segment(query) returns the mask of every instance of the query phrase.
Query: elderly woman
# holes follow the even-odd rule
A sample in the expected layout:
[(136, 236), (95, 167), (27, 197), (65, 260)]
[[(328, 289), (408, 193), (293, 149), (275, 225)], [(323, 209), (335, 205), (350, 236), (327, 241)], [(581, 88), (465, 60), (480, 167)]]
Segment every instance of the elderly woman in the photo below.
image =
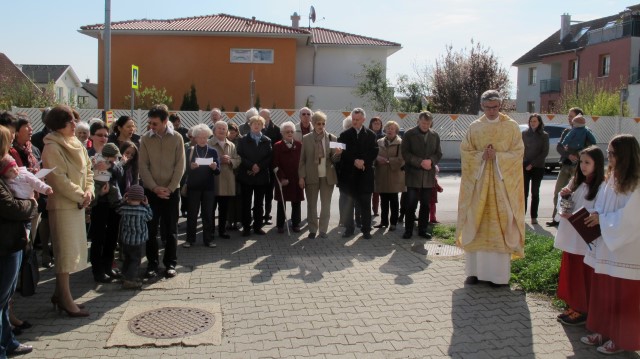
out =
[(94, 197), (93, 176), (90, 159), (85, 148), (75, 136), (75, 124), (70, 107), (64, 105), (58, 105), (50, 110), (45, 119), (45, 125), (53, 131), (44, 138), (45, 147), (42, 156), (44, 168), (55, 169), (47, 177), (47, 181), (53, 189), (54, 193), (49, 196), (48, 205), (50, 228), (52, 236), (54, 253), (56, 260), (56, 289), (50, 301), (60, 310), (64, 310), (70, 317), (82, 317), (89, 316), (89, 312), (80, 308), (74, 301), (71, 292), (69, 280), (69, 273), (85, 268), (87, 252), (85, 218), (85, 210)]
[[(32, 351), (32, 347), (18, 342), (13, 335), (9, 318), (9, 302), (15, 290), (22, 259), (22, 252), (28, 240), (25, 231), (24, 222), (30, 220), (37, 215), (37, 205), (35, 200), (24, 200), (15, 198), (4, 180), (0, 178), (0, 229), (3, 238), (0, 244), (0, 357), (4, 358), (8, 355), (15, 355), (26, 354)], [(0, 156), (4, 157), (8, 153), (13, 137), (8, 127), (0, 126)]]
[(381, 200), (381, 222), (375, 228), (384, 228), (389, 227), (389, 231), (394, 231), (398, 222), (399, 209), (398, 194), (405, 190), (405, 185), (403, 169), (404, 163), (401, 150), (402, 139), (398, 136), (399, 128), (398, 124), (393, 121), (389, 121), (384, 127), (385, 137), (378, 140), (378, 144), (379, 152), (376, 160), (375, 181), (375, 191), (380, 194)]
[[(308, 238), (315, 238), (318, 231), (321, 238), (326, 238), (330, 216), (330, 203), (334, 185), (338, 182), (332, 156), (342, 153), (342, 149), (330, 149), (330, 142), (336, 142), (337, 138), (332, 134), (327, 133), (325, 129), (327, 116), (322, 112), (318, 111), (313, 114), (311, 121), (314, 130), (303, 137), (302, 146), (298, 170), (300, 187), (305, 189), (307, 200), (307, 217), (309, 228)], [(317, 206), (318, 194), (320, 194), (321, 207), (320, 216), (320, 221), (318, 222)]]
[[(242, 206), (241, 185), (238, 180), (238, 175), (237, 177), (239, 163), (234, 169), (234, 174), (236, 185), (235, 195), (229, 199), (228, 217), (227, 220), (228, 224), (227, 229), (236, 230), (240, 228), (240, 224), (242, 220)], [(228, 123), (228, 129), (227, 138), (231, 143), (235, 145), (236, 151), (236, 157), (237, 155), (237, 150), (239, 141), (241, 137), (238, 126), (234, 123)]]
[(119, 148), (125, 141), (130, 141), (134, 143), (139, 149), (140, 143), (140, 136), (136, 134), (136, 126), (134, 121), (131, 117), (127, 116), (120, 116), (112, 126), (112, 132), (108, 138), (108, 142), (115, 143)]
[(529, 191), (531, 187), (531, 199), (532, 197), (530, 212), (531, 222), (532, 226), (537, 224), (539, 200), (539, 193), (542, 180), (544, 176), (545, 168), (545, 160), (549, 151), (549, 135), (544, 130), (544, 126), (540, 114), (534, 113), (529, 117), (528, 124), (529, 128), (522, 133), (522, 139), (524, 143), (525, 149), (523, 161), (525, 214), (526, 210)]
[(251, 233), (251, 204), (253, 195), (253, 230), (255, 234), (262, 235), (266, 233), (262, 230), (264, 209), (263, 205), (264, 193), (269, 186), (270, 167), (272, 159), (272, 147), (271, 142), (268, 137), (264, 136), (261, 132), (266, 121), (260, 116), (254, 116), (249, 119), (250, 132), (239, 140), (237, 152), (241, 159), (238, 172), (238, 176), (239, 180), (242, 185), (242, 210), (243, 236), (248, 237)]
[(76, 136), (79, 140), (85, 147), (85, 148), (90, 149), (92, 146), (92, 142), (89, 138), (90, 134), (90, 127), (88, 123), (83, 121), (79, 121), (81, 122), (77, 122), (75, 133)]
[(187, 237), (183, 247), (188, 248), (192, 246), (196, 240), (196, 232), (198, 214), (200, 211), (203, 230), (203, 241), (205, 246), (213, 248), (217, 245), (213, 242), (214, 238), (213, 225), (215, 193), (215, 176), (220, 175), (220, 163), (218, 152), (212, 147), (207, 144), (207, 140), (212, 136), (212, 132), (210, 128), (204, 124), (199, 124), (191, 127), (192, 141), (192, 145), (187, 152), (186, 180), (187, 190)]
[(209, 146), (215, 149), (219, 155), (220, 159), (220, 174), (217, 181), (215, 181), (215, 195), (214, 212), (217, 205), (218, 209), (218, 234), (220, 238), (227, 239), (231, 238), (226, 231), (226, 225), (230, 200), (236, 195), (236, 177), (234, 171), (240, 164), (240, 159), (237, 154), (235, 144), (227, 139), (228, 129), (228, 124), (223, 121), (216, 121), (213, 126), (214, 136), (208, 140)]
[(274, 144), (273, 151), (273, 166), (279, 185), (276, 184), (274, 194), (277, 204), (277, 214), (276, 223), (279, 233), (284, 233), (285, 211), (285, 202), (291, 202), (291, 221), (294, 232), (300, 232), (301, 212), (301, 201), (304, 200), (303, 188), (297, 185), (299, 184), (298, 167), (301, 153), (302, 145), (299, 141), (294, 140), (295, 124), (289, 121), (282, 124), (280, 128), (283, 139)]

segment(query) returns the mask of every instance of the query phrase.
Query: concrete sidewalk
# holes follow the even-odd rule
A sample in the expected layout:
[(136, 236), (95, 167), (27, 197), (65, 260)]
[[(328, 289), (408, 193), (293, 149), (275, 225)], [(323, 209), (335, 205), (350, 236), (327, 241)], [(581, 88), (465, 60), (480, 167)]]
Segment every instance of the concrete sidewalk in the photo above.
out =
[[(347, 240), (341, 238), (342, 228), (337, 228), (338, 198), (335, 194), (329, 239), (306, 239), (306, 232), (290, 237), (280, 234), (270, 225), (266, 236), (240, 237), (240, 232), (231, 232), (232, 240), (216, 240), (218, 248), (205, 248), (200, 240), (192, 249), (178, 248), (178, 263), (186, 270), (170, 281), (187, 278), (183, 285), (173, 289), (144, 289), (140, 291), (122, 291), (116, 284), (95, 288), (89, 268), (72, 276), (72, 287), (75, 294), (91, 313), (89, 318), (70, 318), (53, 311), (49, 299), (53, 290), (53, 270), (43, 270), (41, 283), (35, 296), (27, 298), (16, 297), (15, 309), (20, 317), (35, 324), (18, 339), (35, 347), (29, 358), (164, 358), (180, 357), (201, 358), (466, 358), (601, 358), (595, 349), (580, 343), (579, 338), (586, 333), (584, 328), (565, 328), (555, 321), (557, 313), (548, 300), (507, 288), (497, 289), (484, 285), (464, 286), (464, 263), (461, 257), (445, 257), (431, 253), (426, 257), (408, 250), (413, 242), (401, 239), (401, 225), (396, 232), (374, 232), (372, 240), (365, 240), (359, 235)], [(124, 348), (105, 348), (107, 341), (127, 308), (134, 305), (176, 303), (219, 302), (222, 313), (222, 345), (215, 345)], [(640, 357), (636, 354), (626, 354), (618, 357)]]

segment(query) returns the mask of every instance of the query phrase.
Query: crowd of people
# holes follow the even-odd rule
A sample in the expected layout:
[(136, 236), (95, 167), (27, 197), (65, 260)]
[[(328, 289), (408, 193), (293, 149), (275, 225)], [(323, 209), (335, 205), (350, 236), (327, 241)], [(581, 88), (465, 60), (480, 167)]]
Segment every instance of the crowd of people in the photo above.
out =
[[(436, 180), (442, 153), (439, 134), (433, 130), (433, 114), (421, 111), (415, 126), (404, 132), (396, 122), (373, 117), (368, 122), (364, 108), (354, 108), (343, 123), (343, 132), (334, 135), (326, 131), (327, 115), (303, 106), (298, 112), (299, 122), (273, 123), (269, 109), (248, 109), (243, 125), (224, 122), (219, 109), (211, 111), (211, 123), (184, 128), (179, 115), (171, 114), (164, 104), (149, 109), (147, 132), (139, 136), (133, 118), (122, 116), (110, 126), (98, 119), (83, 123), (76, 111), (62, 104), (43, 112), (44, 129), (34, 135), (28, 118), (5, 113), (0, 116), (0, 226), (7, 238), (0, 247), (0, 289), (1, 323), (0, 354), (24, 354), (33, 349), (16, 341), (14, 334), (31, 325), (11, 315), (10, 306), (25, 248), (37, 241), (42, 248), (42, 267), (55, 268), (56, 284), (51, 300), (54, 308), (72, 317), (89, 316), (89, 310), (73, 299), (69, 276), (90, 263), (95, 282), (108, 283), (121, 280), (123, 289), (140, 289), (143, 279), (139, 274), (143, 256), (148, 260), (143, 278), (150, 280), (176, 277), (179, 216), (186, 216), (186, 249), (198, 244), (197, 223), (201, 221), (203, 245), (216, 248), (216, 238), (229, 239), (236, 230), (241, 237), (265, 235), (265, 225), (272, 225), (272, 202), (276, 200), (276, 233), (303, 232), (302, 202), (307, 202), (306, 238), (319, 239), (328, 238), (333, 187), (339, 187), (339, 221), (344, 239), (353, 237), (358, 228), (364, 239), (371, 239), (373, 227), (393, 232), (403, 223), (402, 239), (431, 238), (438, 192), (443, 190)], [(638, 210), (639, 152), (637, 139), (629, 135), (617, 135), (609, 144), (607, 173), (603, 156), (578, 107), (569, 111), (570, 128), (562, 134), (558, 147), (563, 163), (557, 180), (554, 217), (547, 225), (558, 225), (556, 245), (563, 252), (557, 296), (569, 306), (557, 319), (565, 325), (583, 325), (593, 332), (581, 340), (605, 353), (640, 349), (640, 263), (637, 254), (640, 229), (633, 217)], [(487, 91), (481, 97), (482, 116), (471, 124), (461, 144), (461, 175), (456, 241), (465, 252), (466, 285), (486, 282), (495, 288), (509, 284), (511, 259), (524, 256), (525, 214), (528, 210), (532, 225), (537, 225), (540, 187), (550, 142), (540, 115), (532, 114), (523, 133), (514, 120), (500, 111), (502, 99), (497, 91)], [(600, 225), (602, 236), (588, 246), (568, 222), (569, 213), (559, 203), (571, 196), (576, 210), (582, 206), (591, 212), (586, 225)], [(51, 169), (44, 182), (36, 175), (41, 168)], [(123, 262), (120, 270), (114, 257), (118, 246)], [(158, 233), (164, 248), (161, 272)], [(87, 237), (92, 243), (87, 260)]]

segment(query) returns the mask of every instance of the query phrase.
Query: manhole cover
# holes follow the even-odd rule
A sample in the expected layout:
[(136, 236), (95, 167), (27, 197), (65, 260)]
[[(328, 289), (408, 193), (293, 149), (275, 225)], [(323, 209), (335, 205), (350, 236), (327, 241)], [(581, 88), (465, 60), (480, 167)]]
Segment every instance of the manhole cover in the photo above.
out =
[(140, 336), (157, 339), (163, 339), (183, 337), (199, 334), (206, 331), (212, 327), (215, 321), (215, 317), (212, 313), (199, 309), (180, 307), (167, 307), (148, 311), (140, 314), (131, 319), (128, 326), (129, 330), (133, 333)]

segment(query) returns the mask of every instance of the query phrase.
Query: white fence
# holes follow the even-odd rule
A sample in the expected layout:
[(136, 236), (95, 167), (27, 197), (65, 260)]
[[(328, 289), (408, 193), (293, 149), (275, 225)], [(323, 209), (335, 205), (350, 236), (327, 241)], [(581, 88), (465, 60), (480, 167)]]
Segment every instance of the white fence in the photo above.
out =
[[(459, 159), (459, 144), (465, 134), (468, 127), (479, 116), (471, 115), (434, 114), (434, 127), (442, 141), (442, 148), (445, 159)], [(640, 118), (586, 116), (587, 125), (594, 133), (600, 146), (606, 148), (606, 144), (614, 135), (622, 133), (632, 134), (640, 140)], [(418, 113), (378, 112), (368, 112), (366, 117), (371, 118), (375, 116), (380, 117), (384, 123), (395, 120), (401, 128), (408, 129), (415, 126), (418, 117)], [(177, 111), (182, 120), (182, 126), (189, 127), (200, 123), (211, 124), (209, 111)], [(341, 111), (326, 111), (327, 119), (327, 131), (338, 135), (342, 130), (342, 121), (350, 113)], [(130, 110), (114, 110), (114, 118), (125, 115), (132, 117), (137, 124), (139, 133), (145, 132), (147, 127), (147, 110), (133, 110), (133, 117)], [(272, 120), (275, 124), (279, 125), (287, 121), (299, 122), (297, 110), (273, 109), (271, 113)], [(35, 108), (14, 108), (13, 113), (26, 113), (31, 120), (35, 132), (43, 127), (41, 120), (41, 109)], [(240, 124), (245, 122), (245, 112), (223, 112), (223, 120)], [(77, 109), (83, 121), (88, 121), (92, 118), (100, 118), (102, 111), (98, 109)], [(544, 123), (567, 124), (566, 115), (544, 114), (542, 118)], [(509, 113), (511, 117), (520, 124), (527, 124), (529, 113)]]

